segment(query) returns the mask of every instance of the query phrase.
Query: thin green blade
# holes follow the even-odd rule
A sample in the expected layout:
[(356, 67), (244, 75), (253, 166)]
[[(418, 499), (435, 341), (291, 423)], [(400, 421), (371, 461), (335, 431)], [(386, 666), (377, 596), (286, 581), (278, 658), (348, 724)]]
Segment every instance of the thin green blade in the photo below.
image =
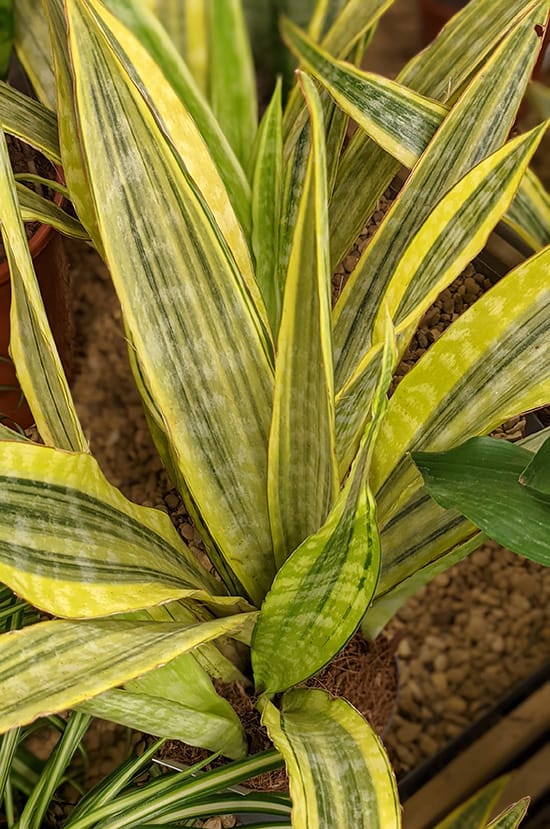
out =
[(511, 806), (506, 810), (487, 826), (487, 829), (517, 829), (526, 815), (530, 799), (526, 797)]
[(496, 805), (510, 777), (501, 777), (485, 786), (457, 808), (442, 821), (438, 823), (435, 829), (485, 829), (488, 818)]
[(401, 816), (395, 780), (382, 744), (365, 720), (344, 699), (331, 699), (325, 692), (308, 689), (297, 689), (284, 694), (280, 713), (265, 697), (259, 702), (262, 707), (262, 720), (272, 740), (285, 759), (289, 775), (292, 804), (292, 826), (297, 829), (398, 829), (401, 825)]
[(523, 471), (520, 477), (520, 483), (528, 488), (546, 496), (550, 496), (550, 437), (539, 449), (534, 457)]

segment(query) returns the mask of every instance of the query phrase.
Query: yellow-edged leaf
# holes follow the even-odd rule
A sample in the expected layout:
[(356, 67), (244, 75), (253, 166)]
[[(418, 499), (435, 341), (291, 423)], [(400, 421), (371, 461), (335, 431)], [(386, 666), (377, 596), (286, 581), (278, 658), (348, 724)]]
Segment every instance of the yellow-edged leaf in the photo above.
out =
[(76, 618), (102, 616), (136, 609), (188, 596), (236, 610), (243, 601), (227, 596), (222, 585), (205, 571), (179, 537), (168, 516), (159, 511), (132, 504), (107, 482), (94, 459), (89, 454), (72, 454), (29, 443), (1, 442), (0, 447), (0, 539), (0, 579), (34, 605), (55, 615)]
[(53, 72), (52, 57), (47, 21), (44, 14), (41, 0), (18, 0), (14, 4), (15, 48), (19, 59), (32, 85), (33, 89), (42, 103), (53, 111), (56, 107), (56, 83)]
[(191, 626), (181, 624), (111, 620), (83, 621), (50, 621), (36, 624), (0, 637), (0, 733), (28, 723), (40, 716), (72, 707), (158, 667), (204, 643), (223, 635), (234, 635), (256, 614), (242, 614)]
[(281, 712), (265, 698), (261, 698), (262, 721), (276, 747), (284, 757), (288, 772), (292, 805), (292, 826), (297, 829), (400, 829), (401, 815), (395, 779), (382, 744), (369, 725), (353, 707), (343, 699), (332, 699), (322, 690), (298, 689), (288, 692), (282, 697)]
[(34, 147), (56, 164), (61, 164), (61, 159), (56, 116), (51, 110), (8, 85), (0, 80), (0, 125), (4, 131), (17, 137)]
[[(87, 4), (67, 0), (71, 52), (79, 126), (103, 245), (145, 386), (163, 421), (173, 457), (195, 503), (227, 563), (254, 602), (259, 603), (270, 585), (274, 567), (266, 500), (267, 438), (270, 420), (273, 377), (262, 324), (242, 276), (195, 182), (177, 161), (145, 99), (128, 74)], [(139, 52), (139, 44), (117, 24), (126, 45)], [(144, 53), (143, 67), (151, 61)], [(189, 161), (196, 149), (188, 148)]]

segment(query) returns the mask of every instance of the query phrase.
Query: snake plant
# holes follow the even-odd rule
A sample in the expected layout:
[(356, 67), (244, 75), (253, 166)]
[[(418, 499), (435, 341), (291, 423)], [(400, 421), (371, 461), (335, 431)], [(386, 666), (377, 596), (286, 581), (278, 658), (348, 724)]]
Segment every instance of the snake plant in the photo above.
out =
[[(0, 637), (0, 727), (5, 732), (69, 707), (239, 758), (246, 752), (245, 734), (232, 708), (215, 690), (211, 677), (254, 688), (264, 723), (289, 772), (293, 827), (399, 827), (400, 814), (393, 775), (380, 741), (347, 701), (299, 686), (336, 655), (359, 626), (373, 637), (412, 590), (477, 547), (484, 539), (467, 520), (431, 500), (409, 453), (448, 450), (549, 399), (550, 209), (547, 194), (527, 167), (547, 125), (507, 140), (540, 44), (539, 28), (546, 26), (550, 0), (499, 0), (474, 0), (392, 81), (357, 69), (365, 45), (391, 0), (347, 0), (334, 18), (332, 4), (319, 0), (309, 34), (283, 20), (281, 33), (303, 67), (283, 109), (280, 83), (260, 121), (243, 10), (238, 2), (213, 3), (207, 87), (200, 84), (148, 4), (118, 0), (44, 0), (42, 16), (34, 0), (16, 0), (16, 47), (42, 103), (1, 88), (0, 123), (63, 164), (68, 191), (84, 234), (106, 261), (121, 304), (130, 362), (158, 451), (203, 539), (215, 573), (195, 559), (164, 513), (129, 502), (106, 480), (88, 447), (49, 331), (22, 228), (20, 208), (3, 138), (0, 142), (0, 220), (13, 283), (11, 352), (45, 446), (2, 429), (0, 447), (0, 581), (51, 618)], [(387, 399), (393, 371), (425, 311), (479, 251), (501, 218), (523, 237), (534, 253), (449, 327)], [(330, 276), (401, 164), (412, 170), (372, 242), (366, 247), (333, 310), (330, 301)], [(343, 151), (349, 116), (361, 127)]]

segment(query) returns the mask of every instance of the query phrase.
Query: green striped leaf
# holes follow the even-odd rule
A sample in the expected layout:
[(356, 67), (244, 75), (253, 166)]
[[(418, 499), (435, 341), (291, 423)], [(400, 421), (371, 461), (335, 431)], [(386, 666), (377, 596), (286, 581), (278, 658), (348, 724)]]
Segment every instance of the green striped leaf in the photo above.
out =
[[(169, 34), (173, 37), (176, 19), (182, 22), (185, 32), (187, 48), (184, 54), (186, 62), (182, 60), (170, 38), (154, 18), (141, 3), (128, 4), (125, 0), (107, 0), (106, 5), (135, 35), (152, 57), (164, 76), (164, 82), (168, 82), (178, 96), (199, 130), (223, 181), (237, 218), (248, 237), (250, 232), (251, 216), (251, 201), (250, 188), (243, 170), (211, 110), (205, 97), (206, 91), (206, 64), (208, 57), (205, 28), (206, 22), (205, 13), (207, 0), (187, 0), (183, 6), (179, 0), (156, 0), (152, 3), (153, 9), (168, 29)], [(159, 106), (160, 94), (153, 94), (150, 100), (150, 106)], [(175, 153), (181, 153), (179, 137), (175, 136), (173, 146)]]
[[(510, 70), (516, 66), (510, 58), (510, 43), (521, 44), (525, 37), (526, 22), (522, 20), (474, 79), (451, 111), (413, 171), (372, 243), (366, 249), (350, 277), (335, 309), (334, 327), (336, 366), (336, 383), (338, 391), (349, 378), (373, 342), (373, 322), (400, 258), (443, 195), (477, 164), (504, 142), (515, 112), (514, 104), (502, 112), (502, 89), (509, 86), (510, 100), (515, 100), (514, 85), (529, 68), (530, 55), (525, 59), (525, 48), (519, 50), (524, 58), (520, 63), (522, 70), (518, 73)], [(528, 38), (533, 34), (533, 22), (540, 18), (532, 13), (529, 17)], [(537, 7), (540, 16), (540, 3)]]
[(5, 132), (16, 136), (27, 143), (33, 146), (56, 164), (61, 164), (61, 159), (57, 129), (57, 121), (54, 113), (42, 105), (4, 83), (0, 81), (0, 125)]
[(185, 61), (194, 78), (197, 85), (203, 94), (207, 95), (208, 89), (209, 44), (208, 31), (208, 0), (188, 0), (183, 4), (178, 0), (150, 0), (149, 5), (168, 33), (174, 45)]
[[(267, 481), (267, 440), (270, 422), (273, 378), (262, 325), (244, 282), (201, 194), (187, 171), (180, 166), (144, 99), (100, 30), (88, 4), (67, 0), (72, 64), (74, 68), (76, 101), (84, 155), (89, 166), (90, 186), (96, 206), (104, 249), (145, 385), (162, 418), (173, 456), (194, 502), (226, 562), (255, 603), (260, 604), (275, 572), (266, 499)], [(139, 44), (98, 6), (98, 10), (124, 39), (125, 46), (139, 52)], [(189, 164), (197, 149), (188, 149)]]
[(278, 331), (281, 311), (281, 288), (278, 278), (278, 250), (283, 174), (282, 113), (282, 86), (279, 80), (271, 101), (264, 115), (256, 138), (255, 157), (252, 180), (252, 245), (256, 267), (256, 279), (261, 290), (273, 335)]
[(246, 170), (257, 127), (258, 118), (256, 84), (250, 44), (248, 38), (241, 0), (210, 0), (209, 10), (210, 41), (209, 89), (212, 108), (217, 119), (241, 163)]
[(532, 491), (537, 492), (545, 496), (550, 496), (550, 438), (548, 438), (542, 446), (537, 451), (535, 457), (529, 460), (528, 464), (521, 474), (520, 479), (520, 483)]
[[(350, 295), (342, 314), (346, 318), (348, 306), (352, 306), (365, 321), (375, 341), (379, 340), (378, 319), (383, 327), (386, 307), (397, 323), (399, 351), (403, 353), (423, 314), (484, 246), (492, 229), (511, 201), (531, 158), (543, 135), (543, 127), (515, 139), (477, 165), (442, 198), (395, 260), (383, 298), (384, 305), (372, 324), (372, 312), (366, 311)], [(375, 347), (359, 363), (354, 373), (338, 394), (336, 414), (337, 448), (341, 474), (345, 473), (357, 446), (373, 391), (373, 362), (380, 358)], [(383, 278), (379, 271), (373, 271), (368, 295), (358, 291), (364, 299), (366, 295), (376, 308), (379, 279)], [(351, 319), (348, 325), (350, 353), (361, 347), (359, 330)], [(395, 218), (402, 215), (400, 196), (388, 215), (386, 238), (392, 236)], [(382, 247), (391, 256), (389, 238), (386, 246), (383, 238)], [(373, 253), (375, 263), (381, 263), (381, 254)], [(397, 235), (404, 229), (401, 224), (397, 229)], [(364, 276), (366, 265), (359, 268)], [(378, 245), (375, 237), (371, 246)], [(343, 366), (349, 362), (342, 357)]]
[(0, 579), (34, 605), (55, 615), (80, 618), (106, 615), (141, 608), (187, 596), (237, 609), (242, 600), (224, 596), (223, 586), (204, 570), (181, 540), (165, 513), (132, 504), (107, 482), (94, 459), (86, 454), (71, 454), (29, 443), (5, 442), (0, 447), (1, 490), (0, 547)]
[(284, 694), (280, 713), (265, 697), (260, 702), (262, 709), (262, 721), (275, 745), (284, 757), (288, 770), (292, 803), (292, 826), (296, 829), (394, 829), (401, 827), (401, 816), (395, 780), (387, 757), (381, 742), (361, 715), (343, 699), (331, 699), (323, 690), (297, 689)]
[(529, 804), (529, 797), (526, 797), (511, 806), (507, 809), (487, 826), (487, 829), (516, 829), (521, 823), (527, 812)]
[(42, 6), (41, 0), (17, 0), (14, 4), (15, 46), (18, 57), (31, 83), (33, 89), (41, 103), (53, 111), (56, 107), (56, 83), (53, 72), (51, 48), (47, 22)]
[(509, 781), (509, 776), (501, 777), (485, 786), (457, 808), (442, 821), (438, 823), (435, 829), (485, 829), (487, 821), (498, 802), (506, 785)]
[(547, 248), (515, 269), (490, 290), (450, 327), (401, 382), (391, 400), (375, 450), (372, 471), (372, 488), (378, 492), (378, 503), (383, 527), (403, 502), (413, 495), (419, 484), (419, 474), (406, 454), (416, 450), (443, 451), (475, 435), (486, 434), (510, 417), (545, 404), (550, 398), (550, 340), (548, 336), (550, 292), (550, 249)]
[(281, 323), (278, 339), (273, 410), (268, 459), (268, 501), (276, 564), (280, 566), (305, 538), (317, 530), (325, 520), (333, 504), (338, 487), (334, 439), (334, 398), (330, 306), (330, 278), (328, 248), (326, 160), (321, 102), (312, 81), (302, 74), (301, 82), (310, 113), (312, 130), (312, 151), (309, 158), (293, 234), (288, 271), (286, 276)]
[(297, 684), (317, 672), (337, 653), (354, 633), (375, 591), (380, 565), (380, 550), (374, 498), (366, 481), (373, 449), (386, 406), (386, 393), (394, 367), (393, 330), (389, 325), (379, 382), (373, 405), (372, 418), (346, 483), (325, 523), (320, 530), (304, 541), (279, 570), (261, 611), (252, 641), (252, 662), (256, 686), (268, 693), (278, 692)]
[(4, 132), (0, 136), (0, 224), (11, 277), (12, 302), (10, 316), (10, 351), (16, 367), (19, 382), (31, 409), (40, 433), (44, 441), (65, 449), (86, 451), (87, 442), (80, 425), (47, 318), (32, 261), (18, 203), (16, 185), (11, 168)]
[(27, 723), (44, 714), (73, 707), (86, 700), (145, 673), (196, 647), (221, 635), (233, 635), (252, 619), (255, 614), (242, 614), (193, 626), (165, 623), (105, 620), (93, 621), (49, 621), (30, 626), (0, 638), (0, 732)]
[(550, 244), (550, 195), (542, 183), (537, 177), (533, 171), (529, 169), (526, 173), (518, 191), (505, 217), (506, 224), (512, 229), (528, 244), (532, 251), (536, 251), (541, 247)]
[(16, 188), (23, 221), (28, 222), (37, 221), (51, 226), (64, 235), (74, 238), (88, 240), (88, 235), (81, 224), (55, 203), (48, 199), (42, 197), (34, 191), (23, 185), (17, 183)]
[[(151, 733), (217, 752), (234, 759), (246, 756), (246, 745), (240, 722), (229, 703), (216, 693), (207, 675), (201, 671), (192, 654), (184, 654), (163, 667), (158, 668), (141, 678), (126, 684), (125, 689), (113, 689), (79, 705), (78, 710), (147, 733)], [(198, 687), (202, 691), (198, 704), (188, 699), (188, 691), (195, 698), (199, 696)]]
[[(535, 2), (526, 6), (525, 0), (499, 0), (499, 13), (495, 15), (494, 0), (471, 0), (429, 46), (407, 64), (397, 78), (400, 83), (423, 95), (444, 102), (454, 99), (467, 81), (478, 69), (509, 28), (517, 24), (534, 6)], [(330, 212), (332, 262), (334, 267), (348, 251), (376, 207), (377, 202), (399, 169), (399, 165), (380, 148), (362, 131), (358, 130), (349, 144), (341, 162)], [(500, 96), (503, 87), (500, 76), (493, 89), (498, 88)], [(327, 47), (327, 51), (338, 57), (344, 57)], [(506, 65), (512, 58), (507, 53)], [(493, 126), (498, 131), (498, 123)]]
[(473, 438), (455, 448), (442, 453), (415, 452), (412, 457), (421, 472), (430, 495), (443, 507), (457, 509), (492, 539), (514, 551), (540, 564), (550, 566), (550, 498), (519, 483), (525, 467), (533, 460), (530, 452), (507, 441), (488, 438)]

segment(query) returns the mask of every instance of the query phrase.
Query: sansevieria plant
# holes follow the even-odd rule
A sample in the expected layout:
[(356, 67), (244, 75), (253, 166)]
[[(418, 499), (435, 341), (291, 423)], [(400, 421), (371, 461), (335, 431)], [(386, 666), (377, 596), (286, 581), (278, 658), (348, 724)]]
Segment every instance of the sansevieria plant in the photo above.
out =
[[(1, 87), (0, 122), (63, 165), (69, 195), (88, 238), (107, 262), (122, 308), (130, 361), (157, 448), (203, 539), (214, 571), (195, 559), (165, 514), (129, 502), (106, 480), (89, 450), (48, 328), (27, 248), (15, 186), (3, 139), (0, 143), (0, 219), (13, 282), (11, 354), (45, 446), (2, 429), (0, 447), (0, 579), (9, 589), (51, 617), (0, 636), (0, 727), (8, 733), (45, 714), (70, 708), (240, 758), (246, 754), (245, 734), (230, 704), (215, 692), (211, 678), (242, 683), (256, 693), (264, 724), (288, 768), (294, 827), (399, 827), (400, 813), (393, 775), (381, 744), (364, 719), (346, 701), (300, 685), (333, 658), (359, 627), (373, 637), (412, 591), (483, 543), (471, 522), (431, 500), (409, 453), (450, 448), (550, 399), (550, 209), (547, 194), (527, 167), (547, 124), (507, 141), (547, 23), (550, 0), (499, 0), (473, 0), (393, 82), (355, 68), (376, 24), (392, 0), (350, 0), (335, 7), (319, 0), (308, 35), (286, 20), (281, 33), (303, 67), (283, 109), (280, 83), (258, 125), (255, 83), (242, 8), (237, 0), (210, 0), (208, 8), (208, 82), (201, 87), (155, 16), (159, 4), (108, 0), (44, 0), (43, 12), (30, 0), (15, 0), (16, 46), (43, 104)], [(479, 251), (500, 219), (510, 225), (535, 252), (449, 327), (387, 399), (393, 371), (425, 311)], [(358, 263), (333, 310), (330, 303), (330, 275), (402, 164), (412, 172)], [(152, 801), (137, 814), (135, 825), (164, 825), (180, 818)], [(121, 804), (105, 805), (102, 826), (116, 827)], [(349, 115), (360, 127), (343, 152)], [(35, 30), (49, 33), (50, 53)], [(93, 826), (84, 816), (66, 826)]]

